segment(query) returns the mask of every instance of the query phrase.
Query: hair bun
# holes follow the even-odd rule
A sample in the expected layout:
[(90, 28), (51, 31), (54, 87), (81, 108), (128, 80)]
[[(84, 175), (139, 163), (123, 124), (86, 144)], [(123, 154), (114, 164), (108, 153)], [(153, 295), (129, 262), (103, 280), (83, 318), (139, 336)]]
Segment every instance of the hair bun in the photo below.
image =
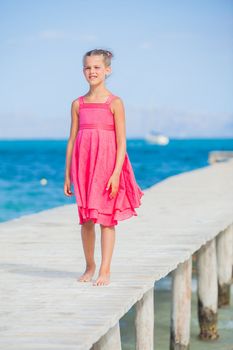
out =
[(99, 55), (103, 55), (105, 65), (108, 66), (112, 65), (111, 64), (111, 60), (114, 56), (112, 52), (108, 50), (99, 48), (101, 49), (94, 49), (87, 52), (85, 54), (83, 57), (83, 66), (85, 63), (85, 58), (88, 56)]

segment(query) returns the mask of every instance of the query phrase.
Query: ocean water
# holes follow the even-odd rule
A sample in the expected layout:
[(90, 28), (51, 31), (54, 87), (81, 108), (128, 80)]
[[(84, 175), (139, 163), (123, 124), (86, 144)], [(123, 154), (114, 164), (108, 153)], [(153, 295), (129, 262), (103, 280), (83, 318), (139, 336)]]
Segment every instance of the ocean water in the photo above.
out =
[[(63, 192), (65, 165), (65, 160), (67, 140), (0, 140), (0, 222), (54, 207), (67, 204), (76, 203), (74, 197), (69, 198), (65, 196)], [(142, 190), (150, 187), (169, 176), (203, 167), (208, 166), (208, 155), (209, 151), (233, 150), (233, 139), (192, 139), (180, 140), (172, 139), (167, 146), (159, 146), (148, 144), (142, 139), (127, 139), (127, 151), (134, 170), (137, 181)], [(219, 329), (220, 337), (218, 341), (211, 343), (201, 342), (197, 337), (198, 329), (195, 286), (194, 286), (192, 302), (191, 343), (191, 350), (233, 350), (233, 305), (229, 308), (219, 310)], [(169, 276), (155, 284), (155, 349), (160, 350), (169, 349), (170, 303), (171, 299), (170, 290), (170, 280)], [(122, 350), (135, 350), (134, 306), (129, 311), (120, 321), (122, 340)], [(41, 184), (42, 179), (48, 180), (46, 185)]]
[[(63, 192), (65, 166), (66, 140), (0, 140), (0, 222), (54, 207), (67, 204), (75, 203), (75, 197), (66, 197)], [(167, 146), (161, 146), (151, 145), (147, 143), (142, 139), (127, 140), (127, 151), (133, 167), (138, 184), (142, 189), (146, 189), (169, 176), (209, 165), (208, 164), (208, 152), (214, 150), (233, 150), (233, 139), (203, 139), (171, 140)], [(40, 179), (47, 179), (47, 185), (43, 186)]]
[[(198, 338), (199, 332), (199, 328), (197, 312), (197, 305), (196, 280), (193, 279), (192, 293), (191, 316), (190, 348), (190, 350), (233, 350), (233, 290), (231, 296), (231, 303), (230, 307), (225, 307), (218, 310), (218, 329), (219, 337), (217, 340), (208, 342), (202, 341)], [(154, 296), (154, 349), (159, 350), (169, 350), (170, 334), (171, 297), (171, 277), (168, 276), (155, 283)], [(134, 321), (135, 319), (135, 305), (120, 319), (120, 325), (122, 345), (122, 350), (135, 350), (136, 338)]]

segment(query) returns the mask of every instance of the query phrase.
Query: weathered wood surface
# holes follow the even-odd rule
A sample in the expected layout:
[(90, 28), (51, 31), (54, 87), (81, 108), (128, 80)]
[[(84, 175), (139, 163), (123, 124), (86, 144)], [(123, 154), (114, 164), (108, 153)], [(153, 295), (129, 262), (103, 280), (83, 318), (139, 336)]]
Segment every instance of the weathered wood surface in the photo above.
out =
[[(1, 270), (0, 289), (0, 349), (35, 350), (39, 349), (70, 350), (87, 350), (96, 342), (112, 327), (116, 326), (120, 318), (153, 286), (154, 282), (165, 276), (204, 244), (233, 222), (232, 198), (233, 194), (233, 161), (230, 160), (171, 177), (144, 191), (143, 204), (137, 211), (139, 216), (118, 223), (116, 241), (113, 257), (111, 283), (107, 286), (94, 286), (90, 283), (77, 282), (76, 278), (84, 271), (85, 265), (82, 247), (80, 228), (78, 224), (76, 204), (63, 206), (0, 224), (0, 266)], [(100, 227), (96, 224), (96, 263), (99, 268), (101, 254), (100, 243)], [(94, 277), (97, 277), (98, 268)]]
[(135, 318), (136, 338), (136, 350), (142, 350), (140, 349), (149, 350), (154, 350), (154, 287), (150, 288), (143, 296), (135, 305), (136, 314)]
[(222, 151), (213, 151), (209, 152), (208, 161), (211, 164), (216, 163), (214, 162), (225, 161), (229, 159), (229, 158), (233, 158), (233, 152), (231, 151), (226, 151), (220, 150)]
[(122, 349), (121, 345), (120, 326), (118, 321), (117, 324), (108, 330), (108, 332), (99, 339), (99, 341), (92, 346), (91, 350), (108, 350), (112, 349), (116, 350), (120, 350)]
[(232, 279), (232, 264), (233, 248), (232, 250), (233, 244), (233, 234), (232, 225), (229, 225), (224, 231), (220, 232), (216, 239), (216, 244), (218, 267), (218, 306), (220, 307), (230, 305), (230, 290)]
[(179, 264), (177, 268), (173, 271), (172, 276), (172, 301), (170, 335), (170, 350), (188, 350), (189, 348), (190, 337), (191, 317), (191, 299), (192, 291), (191, 287), (192, 283), (192, 255), (188, 260), (184, 262)]
[(218, 279), (217, 268), (216, 245), (216, 238), (209, 241), (198, 250), (197, 257), (197, 283), (198, 305), (198, 317), (199, 321), (200, 331), (199, 337), (204, 340), (213, 340), (219, 337), (217, 328), (218, 308)]

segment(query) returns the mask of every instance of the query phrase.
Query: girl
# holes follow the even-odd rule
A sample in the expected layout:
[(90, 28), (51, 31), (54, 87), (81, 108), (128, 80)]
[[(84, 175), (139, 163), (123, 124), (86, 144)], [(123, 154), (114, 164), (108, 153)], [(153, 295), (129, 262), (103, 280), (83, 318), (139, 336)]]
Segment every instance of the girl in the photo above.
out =
[[(110, 281), (110, 268), (115, 240), (115, 227), (119, 220), (124, 220), (138, 214), (134, 210), (141, 205), (140, 199), (144, 193), (137, 184), (134, 174), (126, 149), (126, 137), (124, 105), (121, 98), (111, 93), (105, 86), (105, 80), (111, 72), (111, 59), (113, 55), (109, 50), (96, 49), (86, 52), (83, 58), (83, 73), (89, 85), (89, 90), (86, 95), (80, 96), (71, 103), (71, 128), (66, 153), (66, 163), (64, 189), (64, 195), (69, 196), (75, 195), (78, 208), (79, 222), (81, 229), (82, 241), (86, 262), (86, 270), (77, 281), (84, 282), (90, 281), (95, 272), (96, 265), (94, 259), (95, 233), (95, 223), (99, 223), (101, 230), (101, 245), (102, 259), (98, 277), (92, 285), (107, 285)], [(74, 193), (71, 192), (71, 182), (74, 186)]]

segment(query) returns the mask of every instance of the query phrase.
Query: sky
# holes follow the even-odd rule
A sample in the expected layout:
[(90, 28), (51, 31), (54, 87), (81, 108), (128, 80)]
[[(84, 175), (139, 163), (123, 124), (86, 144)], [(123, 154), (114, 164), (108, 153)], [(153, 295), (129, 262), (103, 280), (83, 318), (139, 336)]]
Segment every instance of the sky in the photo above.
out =
[(155, 130), (175, 138), (202, 137), (233, 137), (233, 0), (192, 0), (188, 1), (174, 0), (161, 1), (151, 0), (138, 1), (124, 0), (113, 1), (107, 0), (54, 0), (26, 1), (0, 0), (0, 82), (0, 139), (68, 139), (70, 130), (71, 116), (70, 110), (72, 101), (78, 97), (87, 93), (89, 87), (82, 73), (82, 57), (86, 51), (96, 48), (110, 49), (114, 55), (112, 62), (112, 74), (106, 81), (106, 86), (112, 93), (121, 97), (124, 102), (127, 138), (143, 137), (151, 130)]

